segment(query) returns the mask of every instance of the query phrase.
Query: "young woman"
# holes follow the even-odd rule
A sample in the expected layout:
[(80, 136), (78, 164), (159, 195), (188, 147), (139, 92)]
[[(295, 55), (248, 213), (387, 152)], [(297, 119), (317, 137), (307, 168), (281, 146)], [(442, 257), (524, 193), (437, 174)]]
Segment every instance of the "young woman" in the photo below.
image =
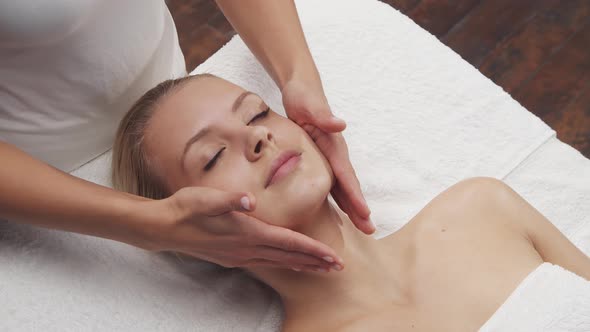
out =
[[(501, 181), (490, 178), (472, 178), (459, 182), (436, 197), (398, 231), (380, 240), (376, 240), (358, 231), (344, 213), (326, 199), (335, 180), (331, 169), (310, 135), (293, 122), (273, 112), (258, 96), (215, 76), (201, 75), (162, 83), (144, 95), (124, 117), (117, 133), (113, 156), (113, 182), (117, 189), (164, 201), (172, 195), (181, 195), (196, 186), (243, 192), (245, 197), (257, 197), (241, 213), (299, 232), (331, 246), (345, 262), (346, 270), (337, 261), (331, 267), (341, 272), (333, 273), (303, 265), (293, 267), (296, 271), (259, 265), (258, 261), (251, 261), (246, 270), (279, 293), (285, 309), (284, 331), (388, 331), (399, 330), (432, 331), (473, 331), (486, 322), (524, 278), (544, 262), (558, 264), (590, 280), (590, 259), (578, 249), (533, 207)], [(154, 232), (168, 232), (165, 228), (147, 225)]]

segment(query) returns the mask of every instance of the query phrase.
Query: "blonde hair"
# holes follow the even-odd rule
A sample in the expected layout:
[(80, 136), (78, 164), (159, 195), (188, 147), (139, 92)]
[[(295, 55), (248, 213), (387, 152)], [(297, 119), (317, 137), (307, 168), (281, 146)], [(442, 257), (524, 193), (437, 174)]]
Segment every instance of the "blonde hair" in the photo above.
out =
[(147, 156), (144, 141), (146, 128), (160, 101), (167, 95), (179, 88), (190, 80), (200, 77), (216, 77), (210, 74), (198, 74), (200, 75), (188, 76), (164, 81), (148, 91), (134, 104), (121, 120), (115, 137), (112, 156), (112, 163), (111, 178), (114, 189), (153, 199), (161, 199), (170, 196), (158, 175), (154, 171), (153, 166)]

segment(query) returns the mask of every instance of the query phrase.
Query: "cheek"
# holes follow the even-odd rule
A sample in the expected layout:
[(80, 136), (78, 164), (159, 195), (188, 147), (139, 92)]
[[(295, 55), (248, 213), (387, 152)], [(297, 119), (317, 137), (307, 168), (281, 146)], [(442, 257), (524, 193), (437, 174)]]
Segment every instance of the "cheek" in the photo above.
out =
[(302, 148), (304, 152), (308, 155), (311, 170), (309, 171), (316, 176), (323, 176), (329, 179), (330, 184), (330, 188), (334, 181), (334, 174), (328, 161), (312, 139), (300, 126), (288, 119), (276, 116), (278, 119), (272, 124), (273, 133), (279, 143), (284, 142), (294, 143), (296, 147)]
[(262, 182), (261, 178), (260, 171), (256, 169), (256, 165), (249, 162), (243, 155), (226, 153), (218, 163), (204, 176), (196, 177), (191, 181), (191, 185), (196, 186), (204, 186), (230, 192), (251, 192), (255, 194), (254, 190), (260, 187)]
[(306, 134), (304, 130), (298, 125), (294, 122), (287, 118), (276, 114), (270, 114), (268, 120), (262, 125), (266, 125), (269, 130), (276, 136), (286, 137), (284, 138), (288, 140), (282, 142), (293, 142), (301, 136)]
[(298, 129), (302, 132), (301, 139), (301, 144), (308, 156), (310, 160), (312, 170), (314, 174), (318, 177), (324, 177), (329, 179), (330, 189), (334, 181), (334, 177), (332, 169), (328, 161), (324, 155), (319, 148), (312, 139), (304, 130), (298, 127)]
[(313, 155), (315, 162), (317, 173), (325, 175), (328, 179), (329, 177), (330, 187), (333, 185), (334, 179), (334, 175), (331, 166), (326, 158), (323, 154), (318, 147), (308, 135), (305, 140), (311, 155)]

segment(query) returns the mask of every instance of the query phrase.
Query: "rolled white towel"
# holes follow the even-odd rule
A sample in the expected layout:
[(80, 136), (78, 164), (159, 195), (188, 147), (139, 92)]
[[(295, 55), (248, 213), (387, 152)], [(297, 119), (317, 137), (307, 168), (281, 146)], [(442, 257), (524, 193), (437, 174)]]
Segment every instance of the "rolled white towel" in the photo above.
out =
[(586, 332), (590, 331), (590, 282), (572, 272), (551, 263), (543, 263), (527, 276), (488, 321), (481, 327), (480, 332), (503, 331), (519, 332), (542, 331), (551, 331)]

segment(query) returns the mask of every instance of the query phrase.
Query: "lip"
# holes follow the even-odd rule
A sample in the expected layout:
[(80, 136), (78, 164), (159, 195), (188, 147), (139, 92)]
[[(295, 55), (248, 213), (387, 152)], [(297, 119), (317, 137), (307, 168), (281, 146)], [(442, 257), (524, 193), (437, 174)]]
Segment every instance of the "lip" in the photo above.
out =
[[(298, 152), (293, 150), (289, 150), (279, 154), (277, 158), (275, 158), (271, 164), (271, 167), (266, 180), (265, 187), (266, 188), (281, 178), (289, 173), (295, 166), (299, 160), (292, 161), (289, 165), (293, 164), (293, 166), (284, 171), (280, 169), (286, 164), (292, 160), (290, 159), (296, 158), (300, 159), (301, 152)], [(277, 174), (281, 170), (281, 174)]]

